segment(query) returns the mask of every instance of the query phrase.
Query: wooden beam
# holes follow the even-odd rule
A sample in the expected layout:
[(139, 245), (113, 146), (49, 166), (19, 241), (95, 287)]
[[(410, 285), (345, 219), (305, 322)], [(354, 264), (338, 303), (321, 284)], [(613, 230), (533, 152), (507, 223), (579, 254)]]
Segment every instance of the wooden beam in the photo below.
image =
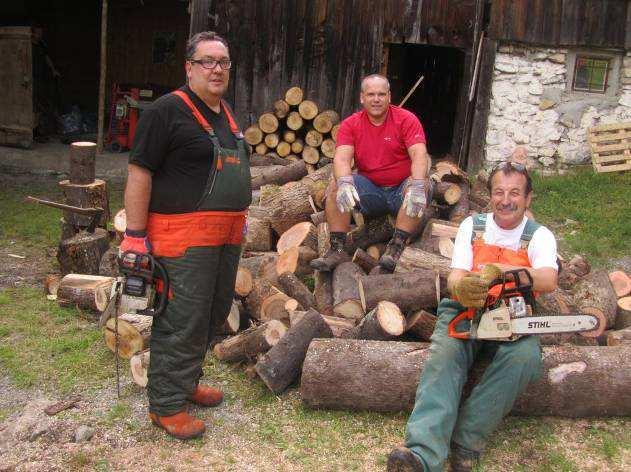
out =
[(189, 38), (198, 33), (209, 29), (209, 13), (211, 5), (211, 0), (191, 0), (190, 11), (190, 19)]
[(98, 107), (97, 151), (97, 155), (103, 152), (104, 136), (105, 106), (105, 95), (107, 72), (107, 34), (108, 12), (108, 0), (102, 0), (101, 24), (100, 53), (100, 75), (99, 84)]

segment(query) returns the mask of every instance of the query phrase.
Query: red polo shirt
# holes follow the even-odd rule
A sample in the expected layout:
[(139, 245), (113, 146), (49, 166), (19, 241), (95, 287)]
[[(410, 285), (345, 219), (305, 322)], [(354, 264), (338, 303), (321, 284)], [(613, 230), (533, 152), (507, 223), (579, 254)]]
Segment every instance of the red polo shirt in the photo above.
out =
[(390, 105), (385, 122), (378, 126), (371, 123), (365, 110), (355, 113), (344, 120), (341, 125), (337, 137), (337, 145), (349, 145), (354, 146), (354, 157), (358, 172), (379, 186), (397, 186), (411, 174), (411, 161), (407, 151), (410, 146), (420, 143), (426, 143), (425, 133), (419, 120), (414, 114), (402, 108)]

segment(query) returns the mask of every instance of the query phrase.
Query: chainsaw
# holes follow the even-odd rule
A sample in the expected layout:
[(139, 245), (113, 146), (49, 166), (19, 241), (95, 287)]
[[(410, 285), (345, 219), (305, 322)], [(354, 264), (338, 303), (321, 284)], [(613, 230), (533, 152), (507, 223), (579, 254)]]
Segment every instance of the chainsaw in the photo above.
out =
[(163, 265), (150, 254), (142, 254), (131, 251), (127, 251), (118, 257), (118, 266), (120, 274), (112, 286), (109, 301), (99, 320), (99, 327), (105, 327), (109, 319), (114, 318), (115, 351), (117, 383), (117, 393), (120, 398), (119, 350), (119, 340), (118, 317), (123, 313), (144, 315), (156, 317), (163, 313), (166, 307), (170, 286), (168, 275)]
[(492, 282), (484, 305), (481, 309), (470, 308), (460, 313), (449, 323), (448, 332), (450, 337), (467, 340), (471, 339), (501, 341), (513, 341), (524, 335), (536, 335), (592, 331), (599, 328), (599, 319), (595, 316), (587, 314), (563, 315), (541, 313), (534, 315), (535, 299), (533, 292), (533, 278), (526, 268), (506, 271), (501, 278)]

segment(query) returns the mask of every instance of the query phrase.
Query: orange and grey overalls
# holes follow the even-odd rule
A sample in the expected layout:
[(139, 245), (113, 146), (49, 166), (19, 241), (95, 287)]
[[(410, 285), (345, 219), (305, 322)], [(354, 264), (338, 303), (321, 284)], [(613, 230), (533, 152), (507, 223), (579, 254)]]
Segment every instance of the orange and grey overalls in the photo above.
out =
[[(438, 320), (431, 339), (430, 356), (425, 364), (417, 390), (415, 406), (407, 424), (405, 445), (422, 460), (427, 472), (442, 471), (452, 442), (476, 457), (482, 450), (488, 437), (496, 428), (504, 416), (510, 412), (518, 395), (528, 384), (539, 377), (542, 363), (539, 339), (535, 336), (525, 336), (514, 342), (499, 342), (456, 339), (448, 336), (448, 323), (466, 308), (456, 301), (445, 297), (438, 307)], [(485, 263), (503, 263), (530, 267), (527, 251), (528, 244), (539, 225), (529, 219), (521, 236), (521, 247), (517, 250), (486, 244), (483, 239), (487, 214), (474, 216), (472, 241), (473, 251), (473, 272), (479, 272)], [(461, 407), (461, 394), (474, 360), (481, 355), (489, 356), (492, 360), (479, 381)]]
[(223, 149), (212, 128), (186, 94), (180, 91), (174, 91), (191, 108), (192, 116), (206, 131), (213, 146), (213, 165), (203, 194), (194, 212), (179, 214), (149, 214), (147, 230), (153, 253), (164, 265), (169, 275), (171, 287), (167, 308), (162, 315), (154, 319), (150, 344), (151, 356), (149, 369), (148, 392), (150, 411), (161, 416), (172, 415), (184, 409), (202, 374), (202, 365), (213, 329), (223, 324), (229, 312), (234, 296), (234, 288), (247, 209), (251, 201), (249, 154), (241, 134), (227, 106), (222, 101), (221, 105), (237, 142), (237, 149)]

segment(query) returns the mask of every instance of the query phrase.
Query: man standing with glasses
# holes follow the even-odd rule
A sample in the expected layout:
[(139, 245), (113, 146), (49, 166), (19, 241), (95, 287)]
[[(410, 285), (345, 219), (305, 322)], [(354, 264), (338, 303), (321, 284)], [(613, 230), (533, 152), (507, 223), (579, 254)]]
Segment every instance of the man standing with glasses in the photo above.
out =
[(199, 384), (204, 359), (213, 329), (222, 325), (229, 312), (233, 297), (246, 211), (251, 201), (249, 154), (241, 133), (228, 106), (221, 98), (227, 90), (231, 63), (227, 42), (213, 32), (201, 32), (192, 37), (187, 44), (185, 69), (188, 84), (156, 101), (141, 115), (131, 153), (125, 196), (127, 230), (120, 251), (150, 252), (163, 263), (171, 280), (166, 311), (153, 320), (147, 388), (151, 421), (176, 438), (185, 439), (201, 436), (205, 430), (205, 423), (187, 413), (188, 402), (203, 406), (217, 406), (223, 401), (221, 390)]
[[(455, 472), (472, 471), (489, 436), (511, 410), (518, 394), (539, 377), (542, 365), (539, 338), (535, 336), (524, 336), (513, 342), (480, 341), (456, 339), (448, 336), (448, 324), (466, 308), (480, 308), (484, 306), (491, 281), (501, 276), (504, 271), (520, 268), (527, 269), (533, 280), (533, 289), (539, 293), (553, 291), (557, 285), (556, 242), (552, 232), (525, 216), (532, 197), (532, 182), (526, 170), (521, 164), (502, 163), (493, 170), (488, 180), (492, 212), (467, 218), (459, 226), (447, 285), (453, 297), (443, 299), (438, 308), (438, 320), (431, 339), (430, 355), (425, 363), (418, 387), (413, 411), (407, 423), (405, 447), (394, 448), (388, 459), (387, 472), (440, 472), (449, 453), (451, 470)], [(467, 399), (461, 403), (462, 390), (473, 362), (481, 355), (490, 356), (492, 360)]]

